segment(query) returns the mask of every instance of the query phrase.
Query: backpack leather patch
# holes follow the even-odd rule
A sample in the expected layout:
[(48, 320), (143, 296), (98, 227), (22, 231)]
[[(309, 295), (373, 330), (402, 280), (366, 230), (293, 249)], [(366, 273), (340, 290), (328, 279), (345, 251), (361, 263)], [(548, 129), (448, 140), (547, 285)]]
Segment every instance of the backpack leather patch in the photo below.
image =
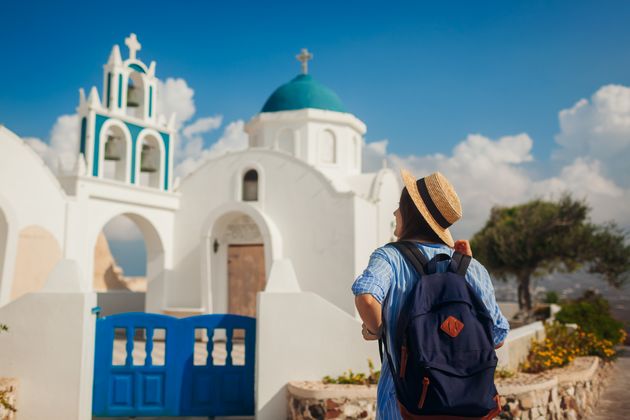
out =
[(465, 325), (459, 320), (452, 316), (450, 316), (441, 324), (440, 329), (450, 336), (454, 338), (461, 332)]

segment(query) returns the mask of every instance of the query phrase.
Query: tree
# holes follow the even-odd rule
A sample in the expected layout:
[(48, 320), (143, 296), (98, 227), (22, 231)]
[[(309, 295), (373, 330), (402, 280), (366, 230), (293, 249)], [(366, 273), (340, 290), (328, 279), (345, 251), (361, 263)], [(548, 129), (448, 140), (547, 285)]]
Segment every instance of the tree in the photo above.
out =
[(572, 272), (584, 267), (591, 273), (598, 273), (610, 284), (615, 287), (620, 287), (627, 281), (630, 268), (630, 250), (625, 233), (614, 222), (598, 225), (591, 223), (589, 216), (590, 209), (584, 201), (575, 200), (567, 193), (557, 201), (534, 200), (524, 204), (511, 207), (496, 207), (491, 210), (490, 217), (485, 226), (472, 237), (471, 244), (476, 258), (481, 262), (499, 279), (506, 280), (510, 277), (515, 277), (517, 282), (519, 307), (529, 311), (532, 307), (530, 284), (531, 276), (551, 273), (558, 270)]

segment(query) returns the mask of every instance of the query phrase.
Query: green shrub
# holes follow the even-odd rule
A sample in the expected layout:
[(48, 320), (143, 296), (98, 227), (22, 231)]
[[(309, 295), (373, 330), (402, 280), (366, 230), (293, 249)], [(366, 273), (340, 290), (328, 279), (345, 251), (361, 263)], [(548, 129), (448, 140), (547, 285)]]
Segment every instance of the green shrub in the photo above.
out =
[(557, 292), (553, 291), (548, 291), (545, 296), (545, 303), (550, 304), (557, 304), (559, 301), (559, 296)]
[(623, 330), (624, 324), (611, 316), (608, 301), (594, 292), (589, 290), (580, 298), (563, 304), (560, 311), (556, 315), (556, 319), (563, 323), (574, 323), (580, 326), (580, 329), (585, 332), (594, 334), (597, 338), (612, 341), (610, 342), (617, 343), (621, 342), (624, 334)]
[(368, 359), (369, 374), (361, 373), (355, 373), (350, 369), (346, 372), (336, 378), (325, 376), (322, 381), (326, 384), (343, 384), (366, 385), (370, 385), (377, 384), (380, 376), (380, 371), (375, 371), (373, 363), (371, 359)]

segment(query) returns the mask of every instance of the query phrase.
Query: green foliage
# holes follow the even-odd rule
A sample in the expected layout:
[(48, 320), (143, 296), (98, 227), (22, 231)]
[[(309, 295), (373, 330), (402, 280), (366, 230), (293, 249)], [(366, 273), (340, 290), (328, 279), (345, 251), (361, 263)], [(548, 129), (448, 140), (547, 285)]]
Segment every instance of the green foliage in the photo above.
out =
[(361, 373), (355, 373), (350, 369), (346, 372), (344, 372), (339, 376), (337, 378), (333, 378), (329, 376), (325, 376), (322, 381), (326, 384), (343, 384), (366, 385), (370, 385), (377, 384), (380, 376), (380, 371), (375, 371), (373, 363), (371, 359), (368, 359), (369, 374)]
[(489, 219), (484, 227), (472, 238), (471, 243), (476, 258), (481, 262), (499, 279), (506, 280), (511, 277), (516, 277), (519, 288), (519, 306), (528, 310), (532, 307), (529, 285), (531, 276), (551, 273), (558, 270), (572, 272), (582, 267), (587, 267), (590, 273), (600, 273), (611, 285), (619, 287), (627, 280), (630, 269), (630, 245), (626, 244), (626, 234), (613, 223), (598, 225), (592, 224), (588, 216), (590, 210), (584, 201), (575, 200), (568, 194), (555, 201), (534, 200), (527, 203), (511, 207), (496, 207), (492, 209)]
[(559, 301), (559, 296), (557, 292), (553, 291), (548, 291), (546, 294), (545, 299), (545, 303), (550, 304), (557, 304)]
[(514, 377), (516, 373), (513, 371), (508, 369), (498, 368), (495, 371), (494, 378), (497, 379), (504, 379)]
[(591, 291), (587, 291), (581, 298), (563, 304), (560, 311), (556, 315), (556, 319), (563, 323), (574, 323), (580, 326), (583, 331), (594, 334), (597, 338), (609, 340), (616, 343), (620, 341), (623, 334), (623, 323), (617, 320), (611, 315), (608, 301), (599, 295)]

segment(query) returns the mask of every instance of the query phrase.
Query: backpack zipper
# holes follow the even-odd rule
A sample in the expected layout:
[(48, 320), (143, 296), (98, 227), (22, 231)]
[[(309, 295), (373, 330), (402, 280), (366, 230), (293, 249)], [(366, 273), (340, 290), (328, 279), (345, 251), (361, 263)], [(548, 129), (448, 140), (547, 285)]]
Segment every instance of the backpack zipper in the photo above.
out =
[(418, 406), (418, 408), (422, 409), (424, 405), (428, 388), (430, 381), (428, 377), (424, 377), (423, 380), (423, 384), (422, 391), (420, 399)]

